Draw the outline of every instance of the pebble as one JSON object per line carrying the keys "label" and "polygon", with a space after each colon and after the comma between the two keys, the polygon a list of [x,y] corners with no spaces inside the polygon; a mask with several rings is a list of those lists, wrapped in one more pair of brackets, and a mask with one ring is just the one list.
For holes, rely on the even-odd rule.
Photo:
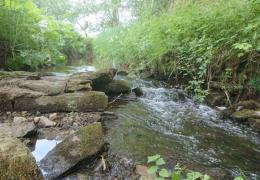
{"label": "pebble", "polygon": [[25,122],[28,120],[24,117],[14,117],[13,122],[14,124],[18,124],[24,122]]}

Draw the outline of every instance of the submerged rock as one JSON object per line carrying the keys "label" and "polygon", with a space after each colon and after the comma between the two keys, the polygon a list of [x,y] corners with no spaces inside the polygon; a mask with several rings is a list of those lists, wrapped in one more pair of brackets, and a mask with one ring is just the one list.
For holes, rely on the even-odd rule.
{"label": "submerged rock", "polygon": [[37,166],[36,162],[29,149],[19,140],[15,138],[7,137],[4,137],[0,138],[0,162],[1,160],[0,167],[0,179],[4,179],[25,180],[42,180],[44,179],[41,173],[41,172]]}
{"label": "submerged rock", "polygon": [[22,122],[6,123],[0,123],[0,137],[10,136],[11,137],[23,137],[28,136],[35,133],[36,131],[36,127],[33,122],[24,122],[20,121]]}
{"label": "submerged rock", "polygon": [[100,152],[104,144],[102,128],[101,123],[94,123],[84,127],[80,128],[80,130],[68,137],[60,143],[41,160],[40,163],[41,168],[48,174],[47,177],[51,179],[61,176],[72,168],[73,168],[86,159],[86,164],[91,163],[90,161],[94,159]]}
{"label": "submerged rock", "polygon": [[139,97],[143,95],[143,92],[141,88],[140,87],[136,87],[131,90],[135,93],[135,94],[138,98]]}
{"label": "submerged rock", "polygon": [[114,80],[108,84],[105,87],[104,85],[104,90],[103,90],[106,94],[113,95],[124,93],[130,93],[131,91],[131,87],[129,82],[125,80]]}

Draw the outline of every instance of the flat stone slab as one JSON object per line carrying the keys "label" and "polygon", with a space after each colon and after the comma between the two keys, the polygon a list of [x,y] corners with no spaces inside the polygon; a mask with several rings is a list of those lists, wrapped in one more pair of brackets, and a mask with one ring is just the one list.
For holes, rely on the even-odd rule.
{"label": "flat stone slab", "polygon": [[20,138],[18,137],[23,137],[32,133],[35,132],[36,128],[36,127],[33,122],[21,122],[19,123],[0,123],[0,137],[7,137],[5,136],[11,137],[15,137]]}
{"label": "flat stone slab", "polygon": [[[68,137],[60,143],[52,150],[45,156],[45,158],[40,161],[40,165],[42,169],[46,172],[48,179],[53,179],[58,177],[72,168],[73,168],[79,163],[85,160],[88,161],[99,154],[104,144],[102,128],[101,123],[94,123],[85,127],[79,128],[81,129]],[[86,162],[87,164],[92,162]]]}
{"label": "flat stone slab", "polygon": [[107,107],[108,101],[108,97],[102,92],[92,91],[88,91],[90,92],[74,93],[67,93],[55,96],[43,96],[36,98],[24,98],[22,97],[15,100],[14,106],[14,110],[18,111],[30,111],[51,112],[61,112],[76,111],[80,112],[97,111],[102,111]]}
{"label": "flat stone slab", "polygon": [[34,91],[41,92],[45,93],[46,94],[51,96],[56,95],[63,93],[66,85],[66,81],[56,81],[38,80],[28,80],[24,81],[21,81],[18,86],[21,88],[29,89]]}

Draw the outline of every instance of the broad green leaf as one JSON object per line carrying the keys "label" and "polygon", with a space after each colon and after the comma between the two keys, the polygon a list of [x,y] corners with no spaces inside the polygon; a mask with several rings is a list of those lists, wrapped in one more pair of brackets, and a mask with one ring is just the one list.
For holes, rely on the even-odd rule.
{"label": "broad green leaf", "polygon": [[203,178],[203,180],[210,180],[211,179],[210,176],[206,175],[204,175]]}
{"label": "broad green leaf", "polygon": [[160,158],[160,154],[159,156],[158,154],[153,156],[148,156],[148,163],[153,162]]}
{"label": "broad green leaf", "polygon": [[158,168],[158,166],[151,166],[148,170],[149,173],[151,174],[155,174],[157,172]]}
{"label": "broad green leaf", "polygon": [[237,176],[239,177],[235,177],[234,180],[243,180],[245,179],[241,176]]}
{"label": "broad green leaf", "polygon": [[176,171],[178,172],[174,172],[172,175],[172,178],[170,179],[175,180],[181,180],[181,175],[180,171]]}
{"label": "broad green leaf", "polygon": [[156,160],[156,165],[162,165],[166,164],[164,160],[161,158],[160,158]]}
{"label": "broad green leaf", "polygon": [[164,178],[158,177],[160,178],[156,178],[156,180],[164,180]]}
{"label": "broad green leaf", "polygon": [[159,171],[159,175],[162,177],[170,177],[171,175],[171,173],[166,169],[162,169]]}
{"label": "broad green leaf", "polygon": [[203,175],[201,173],[197,172],[189,172],[191,173],[187,173],[187,178],[185,179],[190,180],[195,180],[202,177]]}

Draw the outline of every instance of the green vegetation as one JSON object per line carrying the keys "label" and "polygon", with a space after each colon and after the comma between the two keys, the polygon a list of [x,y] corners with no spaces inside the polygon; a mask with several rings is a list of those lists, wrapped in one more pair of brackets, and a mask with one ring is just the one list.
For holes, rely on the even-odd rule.
{"label": "green vegetation", "polygon": [[54,17],[45,15],[41,9],[37,7],[32,0],[2,0],[0,3],[0,47],[1,51],[0,58],[0,68],[3,68],[7,70],[37,70],[48,66],[65,64],[67,60],[70,60],[70,56],[75,55],[79,58],[84,57],[86,52],[86,40],[79,35],[73,28],[71,24],[59,21],[57,21]]}
{"label": "green vegetation", "polygon": [[[172,172],[167,170],[167,169],[160,167],[162,166],[166,164],[166,163],[160,155],[154,155],[152,156],[148,156],[148,161],[149,167],[148,171],[150,174],[154,174],[156,176],[156,180],[164,180],[165,178],[175,180],[199,180],[197,179],[204,180],[208,180],[212,179],[208,175],[186,169],[187,168],[182,167],[178,164],[175,166]],[[234,180],[245,180],[247,179],[243,172],[240,172],[241,175],[237,177],[234,178]]]}
{"label": "green vegetation", "polygon": [[147,70],[152,72],[154,76],[160,78],[185,85],[188,92],[193,92],[201,100],[206,96],[211,87],[212,82],[217,82],[220,89],[232,94],[234,91],[238,94],[250,89],[250,92],[255,93],[259,92],[259,70],[260,62],[259,58],[260,44],[260,37],[259,33],[260,27],[260,2],[257,0],[237,0],[221,1],[223,0],[211,1],[202,0],[200,1],[175,1],[174,7],[172,11],[163,11],[153,14],[144,14],[135,21],[126,26],[119,26],[109,29],[101,34],[94,41],[94,47],[96,64],[100,66],[127,67],[137,72]]}

